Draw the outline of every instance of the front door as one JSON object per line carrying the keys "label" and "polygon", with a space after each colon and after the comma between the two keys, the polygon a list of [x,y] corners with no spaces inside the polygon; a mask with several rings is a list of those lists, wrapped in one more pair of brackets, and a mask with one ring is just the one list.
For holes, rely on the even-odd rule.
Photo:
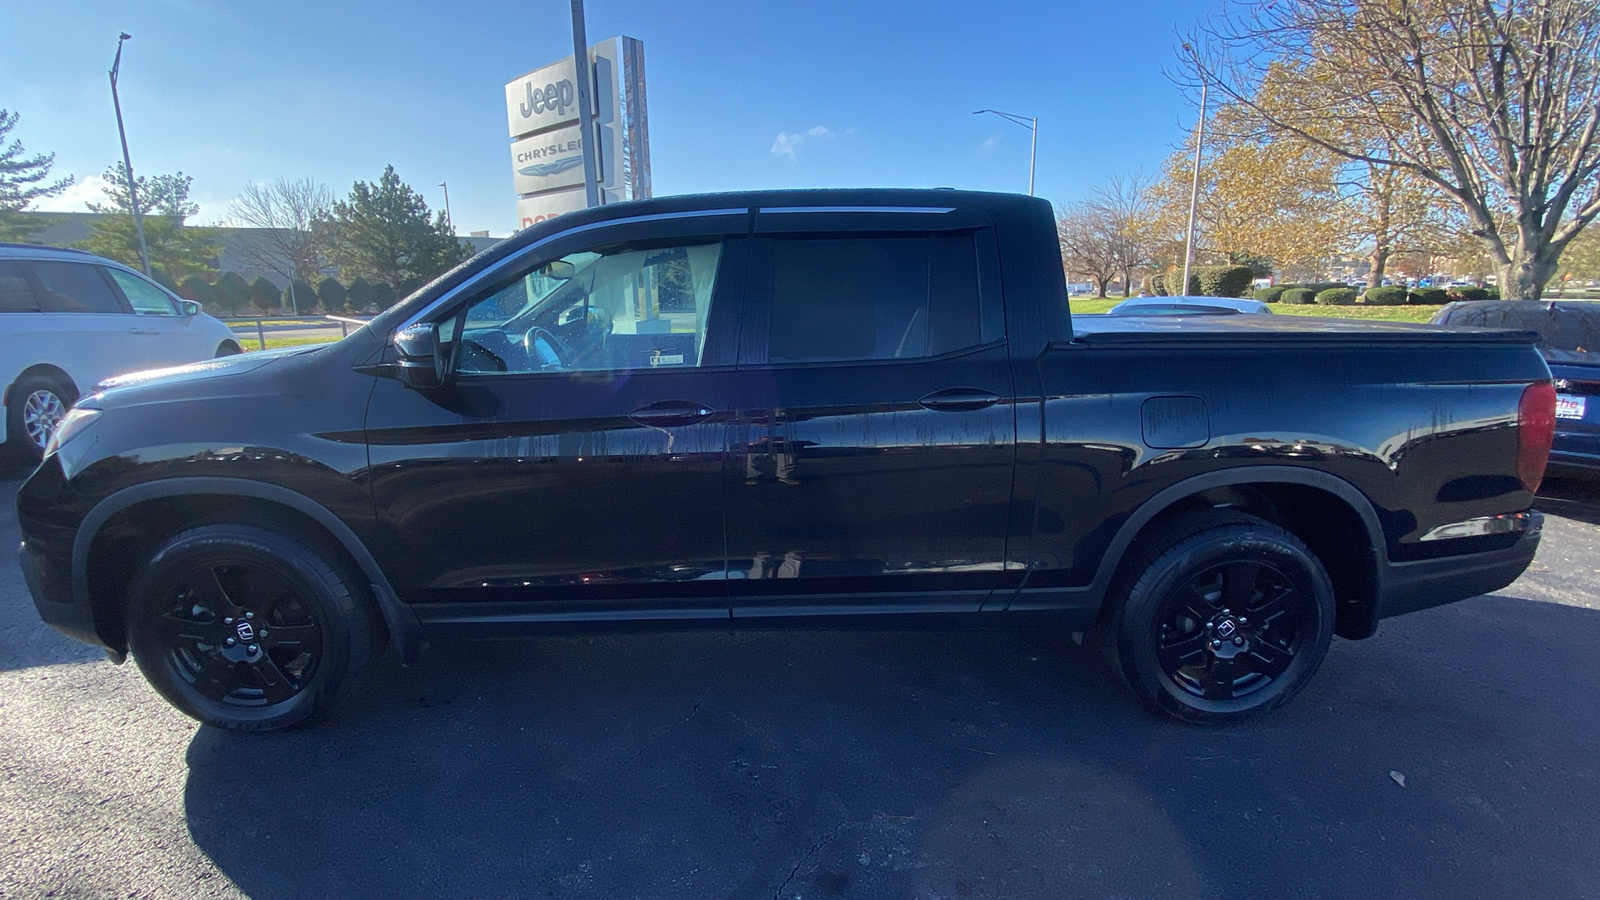
{"label": "front door", "polygon": [[452,377],[444,388],[421,392],[384,378],[374,392],[366,426],[378,519],[400,551],[392,563],[403,600],[431,605],[440,618],[477,615],[528,620],[590,619],[611,616],[726,617],[725,544],[721,482],[744,251],[743,216],[605,228],[532,249],[481,291],[434,316],[460,344]]}
{"label": "front door", "polygon": [[994,590],[1020,583],[1021,573],[1006,569],[1007,515],[1015,456],[1015,421],[993,236],[981,223],[948,220],[949,212],[851,210],[813,213],[785,210],[758,214],[732,440],[728,471],[730,583],[734,616],[979,609]]}

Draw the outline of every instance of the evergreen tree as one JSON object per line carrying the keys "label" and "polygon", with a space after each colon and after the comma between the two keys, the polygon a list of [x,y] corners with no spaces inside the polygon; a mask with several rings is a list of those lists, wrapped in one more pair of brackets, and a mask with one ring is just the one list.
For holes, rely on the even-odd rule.
{"label": "evergreen tree", "polygon": [[362,277],[358,275],[347,289],[347,306],[353,313],[364,314],[374,310],[369,309],[375,302],[373,285]]}
{"label": "evergreen tree", "polygon": [[19,139],[12,138],[8,144],[6,139],[20,119],[20,114],[0,108],[0,241],[24,241],[31,237],[38,226],[15,215],[37,200],[59,194],[73,183],[71,176],[51,182],[49,178],[55,154],[27,155]]}
{"label": "evergreen tree", "polygon": [[333,260],[344,277],[355,276],[392,285],[413,278],[427,281],[465,259],[468,255],[440,213],[431,217],[424,198],[400,180],[392,165],[386,167],[378,182],[355,182],[347,201],[336,201],[330,213],[317,223],[330,248]]}
{"label": "evergreen tree", "polygon": [[[212,229],[185,226],[184,221],[198,212],[198,206],[188,199],[193,178],[180,172],[173,175],[141,176],[137,179],[138,195],[144,233],[152,267],[159,265],[173,276],[180,277],[210,270],[221,248]],[[89,237],[77,245],[91,252],[137,268],[142,265],[126,168],[121,162],[106,171],[106,203],[87,203],[90,210],[100,215]]]}
{"label": "evergreen tree", "polygon": [[236,272],[226,272],[212,286],[217,304],[220,310],[232,313],[243,311],[249,301],[249,286]]}

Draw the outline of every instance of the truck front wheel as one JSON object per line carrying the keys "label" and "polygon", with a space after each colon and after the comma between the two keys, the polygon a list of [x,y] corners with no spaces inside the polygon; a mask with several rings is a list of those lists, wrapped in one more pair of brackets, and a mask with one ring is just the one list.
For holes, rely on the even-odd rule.
{"label": "truck front wheel", "polygon": [[1145,702],[1175,718],[1198,723],[1227,723],[1263,714],[1288,700],[1308,682],[1324,659],[1334,631],[1335,605],[1330,578],[1318,558],[1294,535],[1262,519],[1220,508],[1178,516],[1139,541],[1112,596],[1114,604],[1104,625],[1104,645],[1116,674]]}
{"label": "truck front wheel", "polygon": [[376,643],[375,624],[358,581],[335,559],[298,537],[254,526],[224,524],[196,527],[175,535],[155,551],[131,593],[128,620],[133,655],[153,687],[182,712],[216,728],[252,731],[273,730],[315,720],[330,711],[366,663]]}

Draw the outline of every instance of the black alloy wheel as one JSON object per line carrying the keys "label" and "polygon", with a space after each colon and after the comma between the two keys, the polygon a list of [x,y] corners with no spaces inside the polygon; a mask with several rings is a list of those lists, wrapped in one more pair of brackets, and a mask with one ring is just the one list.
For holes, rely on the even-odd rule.
{"label": "black alloy wheel", "polygon": [[302,538],[250,525],[208,525],[184,531],[165,542],[152,556],[131,593],[129,616],[130,643],[140,668],[159,693],[185,713],[215,727],[243,730],[273,730],[319,718],[332,709],[375,649],[379,634],[359,579],[349,574],[346,565]]}
{"label": "black alloy wheel", "polygon": [[292,585],[271,570],[257,565],[206,563],[187,571],[168,592],[169,608],[150,621],[154,636],[164,646],[165,660],[177,676],[205,698],[225,705],[252,708],[284,703],[309,685],[323,651],[323,627]]}
{"label": "black alloy wheel", "polygon": [[1211,510],[1177,517],[1140,542],[1120,584],[1122,600],[1110,615],[1105,639],[1115,670],[1137,695],[1160,710],[1186,721],[1216,723],[1248,718],[1279,706],[1300,690],[1316,672],[1331,642],[1335,611],[1331,583],[1321,563],[1297,537],[1262,519],[1227,510]]}

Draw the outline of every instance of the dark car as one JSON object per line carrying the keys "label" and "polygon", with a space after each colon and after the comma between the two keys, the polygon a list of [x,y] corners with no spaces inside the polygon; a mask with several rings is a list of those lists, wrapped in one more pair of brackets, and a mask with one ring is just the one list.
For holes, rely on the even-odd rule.
{"label": "dark car", "polygon": [[430,636],[501,637],[590,628],[1003,626],[1092,634],[1132,692],[1157,709],[1190,721],[1232,721],[1281,705],[1312,677],[1334,637],[1368,638],[1383,618],[1488,592],[1512,582],[1534,557],[1542,518],[1530,508],[1548,453],[1554,394],[1532,333],[1251,315],[1071,318],[1051,206],[1034,198],[949,191],[848,190],[675,197],[599,207],[533,226],[451,271],[336,344],[124,377],[80,401],[17,496],[24,571],[42,619],[121,658],[130,651],[153,685],[184,712],[220,727],[262,730],[309,720],[327,711],[386,640],[408,662]]}
{"label": "dark car", "polygon": [[1448,304],[1433,317],[1433,323],[1510,328],[1537,332],[1541,338],[1540,350],[1551,370],[1557,394],[1554,437],[1549,466],[1553,475],[1592,477],[1600,473],[1600,303],[1579,301],[1465,301]]}

